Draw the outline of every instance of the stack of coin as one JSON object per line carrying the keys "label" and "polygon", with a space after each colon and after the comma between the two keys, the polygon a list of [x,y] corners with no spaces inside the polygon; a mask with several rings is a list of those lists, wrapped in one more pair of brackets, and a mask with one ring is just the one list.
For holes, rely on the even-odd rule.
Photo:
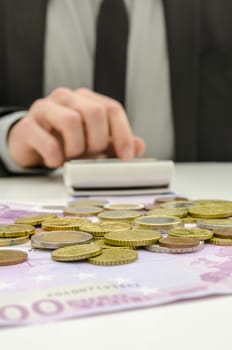
{"label": "stack of coin", "polygon": [[52,213],[47,213],[49,214],[41,214],[35,215],[23,216],[16,219],[15,222],[17,224],[24,224],[36,226],[41,226],[42,222],[48,219],[55,218],[57,217],[57,215]]}
{"label": "stack of coin", "polygon": [[158,253],[168,253],[175,254],[186,253],[190,253],[195,252],[203,248],[204,243],[200,242],[196,239],[192,238],[180,237],[167,237],[159,240],[159,243],[157,244],[145,247],[147,250]]}
{"label": "stack of coin", "polygon": [[232,246],[232,228],[217,228],[213,230],[214,236],[210,241],[211,244],[217,245],[228,246]]}
{"label": "stack of coin", "polygon": [[154,244],[162,237],[161,233],[157,231],[143,230],[126,230],[124,231],[107,233],[104,238],[104,241],[108,244],[117,246],[132,247],[140,247]]}
{"label": "stack of coin", "polygon": [[25,243],[29,240],[29,235],[33,234],[35,232],[35,228],[34,227],[30,225],[16,224],[12,224],[8,225],[0,225],[0,246],[8,246],[19,245]]}
{"label": "stack of coin", "polygon": [[211,204],[209,205],[196,205],[190,208],[189,207],[189,211],[190,215],[196,218],[215,219],[226,218],[232,216],[232,207],[231,205],[223,204]]}
{"label": "stack of coin", "polygon": [[213,236],[213,231],[211,230],[206,229],[202,228],[177,228],[169,231],[168,234],[169,237],[183,237],[194,238],[198,240],[199,241],[206,241],[212,238]]}

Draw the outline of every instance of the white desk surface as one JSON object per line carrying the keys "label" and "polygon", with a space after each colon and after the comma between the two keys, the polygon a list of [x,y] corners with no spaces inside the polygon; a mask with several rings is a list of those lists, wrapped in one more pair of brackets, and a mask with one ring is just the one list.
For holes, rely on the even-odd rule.
{"label": "white desk surface", "polygon": [[[2,349],[29,349],[38,350],[51,348],[56,350],[65,349],[99,349],[103,350],[126,349],[142,349],[149,350],[176,349],[180,350],[211,349],[232,350],[232,332],[231,328],[232,310],[232,296],[207,298],[136,310],[64,321],[55,323],[20,328],[4,329],[0,330],[0,345]],[[225,164],[207,163],[200,164],[194,163],[190,164],[176,164],[176,174],[171,187],[176,193],[187,196],[192,199],[203,198],[225,199],[232,200],[232,163]],[[0,179],[0,199],[15,201],[37,201],[52,204],[62,204],[67,201],[68,195],[59,174],[52,177],[14,178]]]}

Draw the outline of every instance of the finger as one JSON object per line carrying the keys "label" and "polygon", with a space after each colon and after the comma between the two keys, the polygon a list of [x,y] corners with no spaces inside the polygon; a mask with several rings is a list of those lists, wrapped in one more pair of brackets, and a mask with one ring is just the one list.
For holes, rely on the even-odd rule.
{"label": "finger", "polygon": [[134,136],[134,142],[135,156],[140,156],[144,153],[145,149],[145,145],[144,141],[140,137]]}
{"label": "finger", "polygon": [[[84,153],[85,149],[85,134],[83,122],[80,113],[69,108],[58,104],[52,101],[53,100],[48,98],[39,102],[33,107],[31,112],[40,125],[49,131],[56,130],[62,136],[63,142],[64,153],[65,159],[70,159],[75,158],[79,156]],[[55,136],[58,138],[58,135]]]}
{"label": "finger", "polygon": [[133,134],[129,124],[127,116],[125,111],[118,101],[116,101],[109,97],[99,94],[87,89],[78,89],[79,93],[90,98],[94,99],[100,103],[106,106],[108,113],[110,132],[112,139],[113,146],[115,150],[117,156],[122,159],[129,159],[135,156],[135,151],[133,139]]}
{"label": "finger", "polygon": [[86,144],[87,142],[86,152],[93,153],[97,153],[102,151],[107,148],[109,140],[109,128],[107,116],[107,111],[101,101],[97,100],[91,96],[85,96],[84,94],[80,94],[78,90],[75,92],[65,88],[59,88],[52,93],[51,97],[55,102],[72,109],[80,113],[85,126],[86,136]]}
{"label": "finger", "polygon": [[57,167],[63,164],[63,156],[62,149],[58,141],[31,118],[29,116],[24,118],[14,126],[13,126],[10,132],[8,141],[9,149],[13,159],[22,167],[28,167],[45,164],[47,166],[52,168]]}

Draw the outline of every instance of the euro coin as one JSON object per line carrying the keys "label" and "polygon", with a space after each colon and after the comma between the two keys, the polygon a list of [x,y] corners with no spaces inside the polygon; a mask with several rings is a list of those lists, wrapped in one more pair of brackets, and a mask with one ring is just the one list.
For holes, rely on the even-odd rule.
{"label": "euro coin", "polygon": [[17,224],[10,224],[8,225],[0,224],[0,238],[6,237],[7,238],[11,238],[23,236],[28,235],[34,234],[35,230],[34,226],[29,225]]}
{"label": "euro coin", "polygon": [[85,232],[77,231],[48,231],[50,232],[45,232],[34,235],[31,240],[33,246],[38,248],[40,247],[43,249],[56,249],[67,246],[86,243],[91,241],[93,237],[91,234]]}
{"label": "euro coin", "polygon": [[183,218],[182,219],[184,224],[192,224],[197,222],[197,218],[194,218],[188,215],[189,216],[187,216]]}
{"label": "euro coin", "polygon": [[188,210],[184,208],[169,208],[171,209],[165,208],[161,208],[159,209],[155,209],[147,212],[145,215],[153,216],[154,215],[175,216],[181,218],[183,218],[187,216],[188,212]]}
{"label": "euro coin", "polygon": [[203,199],[199,200],[195,200],[194,202],[198,205],[208,205],[206,206],[213,205],[227,205],[232,207],[232,201],[222,200],[206,199]]}
{"label": "euro coin", "polygon": [[130,229],[130,225],[131,226],[129,223],[119,222],[110,222],[104,221],[106,222],[101,222],[91,223],[80,226],[80,230],[82,231],[91,233],[94,237],[103,236],[107,233],[113,231],[120,231]]}
{"label": "euro coin", "polygon": [[226,228],[231,228],[232,230],[232,220],[230,219],[198,219],[197,222],[197,226],[199,227],[211,229]]}
{"label": "euro coin", "polygon": [[59,218],[49,219],[42,222],[42,227],[43,229],[48,231],[61,230],[70,230],[74,231],[78,230],[81,225],[91,222],[90,220],[86,218],[74,217],[67,217],[63,218]]}
{"label": "euro coin", "polygon": [[188,248],[174,248],[162,247],[158,244],[153,245],[145,247],[146,250],[157,253],[175,254],[180,254],[197,252],[198,251],[204,247],[204,242],[199,242],[197,246]]}
{"label": "euro coin", "polygon": [[196,206],[196,203],[192,201],[175,201],[171,202],[163,203],[161,205],[162,208],[183,208],[188,209],[194,206]]}
{"label": "euro coin", "polygon": [[128,231],[113,232],[107,233],[104,238],[104,241],[109,244],[119,246],[135,247],[144,246],[156,243],[162,236],[160,232],[156,231],[144,230],[126,230]]}
{"label": "euro coin", "polygon": [[129,249],[125,249],[111,248],[109,249],[104,249],[101,254],[95,257],[91,258],[88,259],[88,262],[92,264],[99,265],[108,266],[126,264],[134,262],[137,258],[137,252],[133,250]]}
{"label": "euro coin", "polygon": [[9,246],[13,246],[23,244],[28,242],[29,240],[29,236],[27,235],[23,236],[22,236],[14,238],[0,238],[0,247]]}
{"label": "euro coin", "polygon": [[127,203],[109,203],[105,205],[104,204],[104,209],[111,210],[140,210],[144,209],[144,205],[143,204]]}
{"label": "euro coin", "polygon": [[199,245],[199,241],[198,239],[182,237],[167,237],[159,240],[159,244],[161,247],[174,248],[191,248],[195,247]]}
{"label": "euro coin", "polygon": [[232,239],[232,228],[217,228],[219,229],[214,229],[213,232],[215,237],[220,238],[228,239]]}
{"label": "euro coin", "polygon": [[120,249],[134,249],[134,247],[119,246],[115,246],[110,244],[108,244],[103,240],[105,239],[99,239],[95,241],[94,244],[96,244],[102,249],[107,249],[111,248]]}
{"label": "euro coin", "polygon": [[28,256],[25,252],[17,250],[12,250],[6,249],[8,250],[0,250],[0,266],[4,266],[13,265],[25,262],[27,260]]}
{"label": "euro coin", "polygon": [[93,199],[81,199],[77,200],[69,202],[69,206],[73,206],[90,207],[95,206],[99,207],[103,207],[104,205],[108,203],[108,201],[107,200]]}
{"label": "euro coin", "polygon": [[64,215],[68,215],[73,216],[77,215],[78,216],[93,216],[98,214],[99,213],[103,211],[103,209],[99,207],[95,206],[94,208],[93,206],[91,207],[72,206],[68,207],[65,207],[63,211]]}
{"label": "euro coin", "polygon": [[103,211],[102,213],[98,214],[98,216],[101,220],[122,221],[130,222],[141,215],[139,212],[130,210],[109,210],[107,211]]}
{"label": "euro coin", "polygon": [[194,217],[200,218],[204,218],[208,219],[213,218],[225,218],[231,216],[232,216],[232,207],[227,205],[212,205],[208,206],[202,205],[196,205],[193,207],[189,208],[189,214]]}
{"label": "euro coin", "polygon": [[161,197],[155,198],[154,203],[162,204],[164,203],[173,202],[182,201],[180,202],[186,201],[190,201],[187,198],[183,197],[176,197],[178,196],[172,197],[167,197],[163,196]]}
{"label": "euro coin", "polygon": [[101,254],[102,250],[101,249],[98,245],[92,244],[83,244],[81,245],[75,245],[57,249],[52,252],[52,259],[56,261],[64,261],[62,262],[76,261],[83,260]]}
{"label": "euro coin", "polygon": [[228,239],[213,237],[214,238],[210,239],[209,243],[214,245],[225,246],[232,246],[232,239]]}
{"label": "euro coin", "polygon": [[135,219],[135,227],[141,229],[160,230],[164,231],[177,227],[181,226],[182,222],[183,221],[179,218],[172,216],[164,216],[158,215],[160,216],[145,216]]}
{"label": "euro coin", "polygon": [[185,237],[194,238],[198,240],[199,241],[204,241],[209,239],[213,237],[213,231],[211,230],[200,228],[177,228],[169,231],[168,234],[169,237]]}
{"label": "euro coin", "polygon": [[24,216],[16,219],[15,222],[17,224],[27,224],[35,226],[40,225],[44,220],[52,218],[56,218],[58,216],[55,214],[40,214],[36,215]]}

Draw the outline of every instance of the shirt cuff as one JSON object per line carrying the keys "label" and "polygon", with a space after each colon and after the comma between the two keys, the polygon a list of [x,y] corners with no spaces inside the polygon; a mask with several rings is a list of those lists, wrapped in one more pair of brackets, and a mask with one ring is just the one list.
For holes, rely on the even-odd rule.
{"label": "shirt cuff", "polygon": [[6,168],[9,172],[19,174],[43,174],[48,172],[48,169],[44,168],[33,168],[35,169],[29,168],[25,168],[18,166],[16,162],[11,158],[7,144],[7,140],[9,131],[12,126],[19,120],[24,117],[27,112],[28,111],[19,111],[21,112],[17,112],[5,115],[0,118],[0,157]]}

